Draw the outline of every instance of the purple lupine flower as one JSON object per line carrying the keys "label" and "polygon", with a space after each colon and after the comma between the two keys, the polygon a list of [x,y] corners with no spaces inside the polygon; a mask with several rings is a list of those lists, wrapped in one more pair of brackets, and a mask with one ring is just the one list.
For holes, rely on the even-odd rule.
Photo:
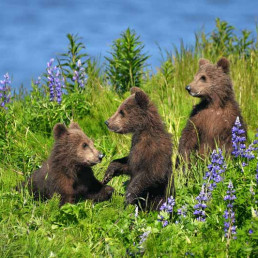
{"label": "purple lupine flower", "polygon": [[[255,188],[257,193],[258,189],[258,163],[257,161],[256,173],[255,177],[256,183]],[[256,193],[255,193],[253,189],[252,188],[251,194],[254,198],[254,200],[255,206],[258,202],[258,201],[256,197],[255,196]],[[254,209],[254,216],[257,217],[258,217],[258,210]]]}
{"label": "purple lupine flower", "polygon": [[257,164],[256,173],[257,171],[256,176],[256,183],[258,187],[258,163],[257,161]]}
{"label": "purple lupine flower", "polygon": [[241,128],[242,126],[239,117],[237,117],[234,125],[232,128],[232,145],[233,149],[232,154],[234,157],[238,157],[243,155],[246,148],[245,142],[246,140],[245,134],[245,130]]}
{"label": "purple lupine flower", "polygon": [[209,190],[208,195],[209,199],[211,197],[211,193],[217,185],[217,183],[221,182],[223,178],[222,179],[222,175],[225,171],[226,166],[225,162],[221,149],[218,149],[218,152],[215,150],[214,149],[211,155],[211,164],[208,165],[208,170],[205,175],[203,180],[207,180],[207,186]]}
{"label": "purple lupine flower", "polygon": [[141,245],[147,240],[148,236],[151,232],[152,231],[148,231],[144,232],[140,237],[140,241],[139,244]]}
{"label": "purple lupine flower", "polygon": [[168,225],[168,221],[163,217],[165,216],[163,216],[160,214],[159,213],[157,221],[161,222],[163,227],[166,227]]}
{"label": "purple lupine flower", "polygon": [[186,256],[190,255],[188,256],[194,256],[194,254],[190,252],[186,252],[185,255]]}
{"label": "purple lupine flower", "polygon": [[64,79],[59,68],[56,66],[52,67],[52,65],[54,61],[53,57],[47,64],[47,69],[48,77],[47,75],[49,89],[50,95],[50,101],[54,101],[55,99],[60,105],[62,98],[62,88],[64,88]]}
{"label": "purple lupine flower", "polygon": [[235,214],[233,210],[233,208],[234,200],[236,199],[235,192],[232,182],[230,181],[228,185],[228,189],[224,198],[227,204],[227,208],[224,213],[223,217],[225,218],[224,228],[225,234],[225,238],[226,236],[229,240],[230,239],[233,237],[235,240],[236,238],[237,237],[232,235],[236,235],[236,226],[234,226],[235,220]]}
{"label": "purple lupine flower", "polygon": [[179,209],[177,210],[177,214],[180,216],[186,217],[187,210],[187,206],[185,205],[184,205]]}
{"label": "purple lupine flower", "polygon": [[175,205],[175,200],[172,195],[171,197],[168,198],[167,202],[164,202],[161,206],[160,208],[161,214],[159,214],[158,217],[158,221],[162,222],[162,226],[165,227],[168,225],[168,221],[167,218],[165,218],[162,214],[165,213],[166,215],[166,217],[168,217],[170,213],[173,213],[173,208]]}
{"label": "purple lupine flower", "polygon": [[257,134],[256,132],[255,136],[257,139],[256,139],[253,141],[254,151],[258,151],[258,130],[257,128]]}
{"label": "purple lupine flower", "polygon": [[168,225],[168,221],[167,220],[163,220],[165,221],[162,221],[162,226],[165,227]]}
{"label": "purple lupine flower", "polygon": [[208,170],[203,178],[204,180],[200,194],[196,198],[197,201],[198,199],[198,205],[197,203],[194,207],[195,210],[193,214],[196,215],[198,221],[204,221],[206,220],[206,216],[205,209],[207,208],[207,204],[206,203],[211,199],[212,195],[212,191],[216,188],[217,184],[223,180],[222,174],[225,172],[226,165],[221,149],[218,149],[218,151],[214,150],[213,151],[211,155],[211,164],[208,165]]}
{"label": "purple lupine flower", "polygon": [[39,86],[41,82],[41,77],[39,76],[35,82],[34,80],[34,85]]}
{"label": "purple lupine flower", "polygon": [[11,92],[11,81],[8,73],[7,72],[4,76],[4,80],[0,80],[0,107],[7,109],[6,104],[10,102],[11,95],[10,90]]}
{"label": "purple lupine flower", "polygon": [[196,198],[197,201],[198,199],[198,205],[197,203],[194,207],[195,210],[193,214],[196,216],[197,216],[197,220],[200,221],[204,222],[206,219],[206,214],[205,210],[207,207],[206,203],[208,200],[207,193],[205,191],[205,185],[202,185],[202,188],[200,193]]}
{"label": "purple lupine flower", "polygon": [[74,71],[74,74],[72,79],[77,82],[80,88],[84,88],[87,81],[87,77],[86,74],[85,69],[82,65],[80,60],[79,59],[76,65],[76,69],[78,69]]}
{"label": "purple lupine flower", "polygon": [[163,203],[161,207],[160,208],[161,212],[163,210],[169,212],[167,213],[172,213],[173,209],[173,207],[175,204],[175,199],[174,201],[173,196],[172,196],[168,198],[167,202]]}
{"label": "purple lupine flower", "polygon": [[[253,151],[258,150],[258,148],[254,146],[258,143],[258,140],[256,143],[256,140],[247,147],[246,146],[245,142],[246,142],[245,132],[246,133],[244,129],[240,128],[242,127],[239,117],[237,117],[234,125],[232,129],[232,145],[233,149],[232,154],[235,158],[240,157],[245,158],[248,160],[247,161],[255,158]],[[248,162],[242,162],[242,166],[244,167],[248,165]]]}

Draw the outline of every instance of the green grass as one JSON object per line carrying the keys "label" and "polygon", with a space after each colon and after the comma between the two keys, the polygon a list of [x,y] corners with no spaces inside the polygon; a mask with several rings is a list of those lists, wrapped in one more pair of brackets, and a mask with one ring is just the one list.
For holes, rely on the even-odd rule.
{"label": "green grass", "polygon": [[[135,206],[125,206],[123,194],[125,190],[123,182],[127,180],[126,176],[113,179],[110,183],[117,191],[110,201],[96,204],[87,201],[74,205],[67,204],[60,209],[58,196],[46,202],[34,201],[25,188],[21,194],[15,190],[15,186],[37,169],[48,156],[53,144],[52,129],[55,123],[62,122],[68,124],[72,120],[77,121],[87,135],[95,140],[96,147],[107,155],[102,163],[94,167],[94,172],[97,178],[102,179],[108,165],[113,159],[127,155],[130,148],[131,135],[118,135],[107,130],[104,121],[112,115],[123,100],[129,93],[121,96],[111,90],[104,77],[92,76],[89,80],[85,91],[71,93],[63,99],[61,105],[49,102],[48,98],[40,88],[34,87],[33,91],[24,98],[17,96],[9,106],[8,111],[0,110],[1,133],[0,146],[0,257],[7,257],[120,257],[134,256],[157,257],[184,257],[188,251],[196,257],[211,256],[249,256],[253,257],[258,255],[258,218],[253,215],[251,210],[257,207],[249,191],[251,187],[258,192],[255,182],[257,156],[242,173],[237,166],[240,160],[227,160],[228,166],[224,179],[214,191],[212,201],[208,204],[207,213],[208,217],[205,223],[196,221],[192,213],[202,184],[207,162],[197,161],[188,173],[188,183],[186,187],[186,178],[181,169],[175,170],[176,198],[175,211],[183,205],[188,204],[187,218],[178,218],[175,212],[168,226],[163,228],[157,220],[158,212],[139,212],[139,217],[135,218]],[[198,69],[198,58],[205,57],[215,63],[223,53],[216,52],[210,43],[202,48],[198,45],[191,50],[183,48],[173,56],[168,56],[156,74],[146,74],[142,87],[157,105],[169,131],[173,135],[174,151],[172,159],[176,158],[179,139],[193,105],[199,101],[187,93],[184,88],[193,78]],[[248,126],[248,142],[253,141],[258,123],[258,50],[256,45],[244,56],[232,51],[226,54],[231,64],[231,73],[237,100],[241,107],[243,116]],[[229,179],[233,181],[236,191],[237,199],[235,204],[237,231],[237,240],[231,240],[228,250],[223,230],[224,226],[223,213],[226,207],[223,199]],[[146,241],[140,246],[140,236],[147,231],[151,231]],[[250,228],[255,232],[251,235],[247,233]]]}

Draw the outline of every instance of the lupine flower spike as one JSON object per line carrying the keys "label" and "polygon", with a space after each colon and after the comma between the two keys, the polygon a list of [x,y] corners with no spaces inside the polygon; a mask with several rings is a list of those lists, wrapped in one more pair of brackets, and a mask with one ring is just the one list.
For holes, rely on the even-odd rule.
{"label": "lupine flower spike", "polygon": [[206,214],[205,209],[207,208],[207,204],[206,203],[211,199],[212,195],[212,191],[216,188],[217,184],[223,180],[223,176],[222,176],[225,171],[226,166],[224,158],[220,149],[218,149],[218,152],[214,149],[211,155],[211,164],[208,165],[208,170],[205,175],[204,177],[204,181],[200,194],[195,199],[199,202],[194,207],[195,210],[193,214],[196,215],[198,221],[203,221],[203,223],[206,219]]}
{"label": "lupine flower spike", "polygon": [[207,207],[206,202],[208,201],[207,194],[205,191],[205,185],[203,185],[200,193],[196,198],[197,201],[198,199],[198,205],[197,203],[194,207],[195,210],[193,214],[197,216],[197,220],[200,221],[204,222],[206,219],[206,214],[205,210]]}
{"label": "lupine flower spike", "polygon": [[256,176],[256,183],[258,188],[258,163],[257,161],[257,164],[256,173],[257,171]]}
{"label": "lupine flower spike", "polygon": [[139,245],[141,245],[147,240],[148,236],[150,233],[150,231],[148,231],[144,232],[140,237],[140,240]]}
{"label": "lupine flower spike", "polygon": [[47,75],[49,89],[50,93],[50,101],[54,101],[55,99],[60,105],[62,98],[62,88],[64,88],[64,79],[59,68],[56,66],[52,67],[52,65],[54,61],[53,57],[47,64],[47,69],[48,77]]}
{"label": "lupine flower spike", "polygon": [[0,80],[0,107],[6,109],[7,109],[6,104],[10,102],[10,98],[11,96],[10,92],[11,88],[11,81],[7,72],[4,76],[4,80]]}
{"label": "lupine flower spike", "polygon": [[39,86],[41,82],[41,78],[40,75],[37,79],[37,80],[34,81],[34,85]]}
{"label": "lupine flower spike", "polygon": [[168,219],[171,213],[172,215],[173,211],[173,207],[175,206],[175,200],[172,195],[171,197],[168,198],[167,202],[163,203],[161,207],[160,208],[160,214],[158,216],[158,221],[162,222],[162,226],[165,227],[168,225]]}
{"label": "lupine flower spike", "polygon": [[232,145],[233,149],[232,154],[235,158],[240,157],[245,158],[246,160],[246,162],[242,162],[242,166],[244,167],[248,165],[248,161],[255,158],[255,156],[253,152],[253,150],[254,152],[257,148],[254,146],[258,143],[255,141],[248,146],[248,148],[247,148],[245,143],[246,141],[246,133],[244,129],[242,127],[239,117],[237,117],[234,125],[232,129]]}
{"label": "lupine flower spike", "polygon": [[84,88],[87,81],[87,77],[86,74],[85,69],[82,65],[80,60],[79,59],[76,65],[77,70],[74,71],[73,80],[77,82],[80,88]]}
{"label": "lupine flower spike", "polygon": [[211,193],[217,185],[217,183],[221,182],[223,178],[222,179],[222,175],[225,171],[226,166],[225,162],[221,149],[218,149],[218,152],[215,150],[214,149],[211,155],[211,164],[208,165],[208,170],[205,175],[203,180],[207,180],[208,196],[209,200],[211,197]]}
{"label": "lupine flower spike", "polygon": [[255,178],[256,184],[255,189],[256,187],[256,192],[254,192],[254,195],[257,195],[255,196],[254,197],[255,206],[256,208],[254,210],[254,216],[257,217],[258,217],[258,211],[257,206],[258,202],[257,197],[255,197],[258,195],[257,190],[258,192],[258,163],[257,161],[256,173]]}
{"label": "lupine flower spike", "polygon": [[255,136],[256,138],[253,142],[254,147],[255,145],[254,150],[257,151],[258,151],[258,130],[257,128],[257,132]]}
{"label": "lupine flower spike", "polygon": [[228,185],[228,188],[227,193],[224,198],[227,204],[227,208],[224,213],[223,217],[225,218],[224,229],[225,233],[225,237],[228,239],[228,243],[229,242],[231,238],[236,239],[236,226],[234,226],[235,220],[235,214],[233,210],[233,208],[234,200],[236,199],[235,192],[232,182],[230,181]]}
{"label": "lupine flower spike", "polygon": [[178,208],[177,213],[179,216],[186,217],[187,210],[187,206],[185,205],[183,205],[179,210]]}

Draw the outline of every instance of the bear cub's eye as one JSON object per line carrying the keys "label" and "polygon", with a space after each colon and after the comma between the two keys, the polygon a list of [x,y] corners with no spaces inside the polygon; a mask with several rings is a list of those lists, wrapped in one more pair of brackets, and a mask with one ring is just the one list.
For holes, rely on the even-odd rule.
{"label": "bear cub's eye", "polygon": [[123,110],[120,110],[119,112],[124,118],[125,114]]}
{"label": "bear cub's eye", "polygon": [[206,77],[205,76],[201,76],[200,79],[201,80],[205,82],[206,81]]}
{"label": "bear cub's eye", "polygon": [[82,147],[85,148],[88,146],[87,143],[83,143]]}

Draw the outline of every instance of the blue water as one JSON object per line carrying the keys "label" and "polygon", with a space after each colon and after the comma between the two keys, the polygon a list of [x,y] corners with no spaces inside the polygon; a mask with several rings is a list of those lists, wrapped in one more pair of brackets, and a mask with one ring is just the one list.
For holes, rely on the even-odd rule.
{"label": "blue water", "polygon": [[207,1],[201,0],[162,0],[158,1],[150,0],[90,0],[0,0],[0,80],[5,72],[9,72],[13,81],[13,87],[18,87],[22,84],[29,89],[31,78],[37,78],[45,69],[47,61],[58,53],[66,51],[68,43],[66,33],[77,33],[81,36],[90,56],[99,57],[103,62],[103,56],[107,55],[113,40],[119,37],[120,33],[128,27],[135,29],[145,44],[145,51],[152,56],[149,63],[154,72],[160,64],[161,56],[157,44],[163,49],[172,50],[174,45],[178,46],[181,38],[188,45],[194,42],[194,32],[204,29],[207,33],[214,28],[216,16],[227,21],[238,29],[246,29],[255,32],[255,25],[258,20],[258,0],[211,0]]}

